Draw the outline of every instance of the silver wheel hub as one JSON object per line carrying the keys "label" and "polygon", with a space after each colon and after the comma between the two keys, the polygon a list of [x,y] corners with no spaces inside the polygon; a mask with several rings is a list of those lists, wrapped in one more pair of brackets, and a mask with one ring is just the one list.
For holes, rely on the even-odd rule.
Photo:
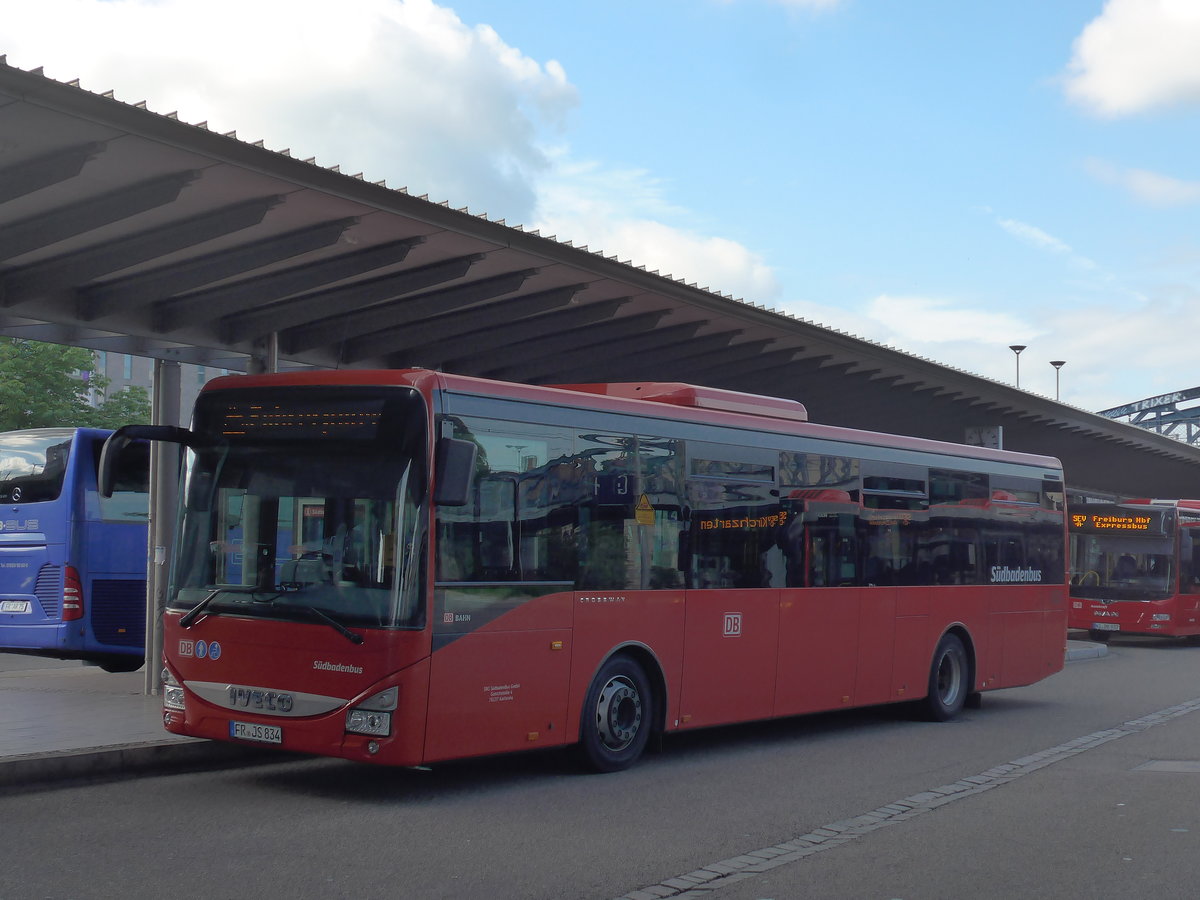
{"label": "silver wheel hub", "polygon": [[942,656],[939,664],[937,676],[937,683],[939,695],[943,703],[948,706],[952,706],[962,688],[963,676],[962,666],[958,657],[951,653],[947,653]]}
{"label": "silver wheel hub", "polygon": [[641,698],[634,683],[627,676],[616,676],[608,681],[600,691],[596,711],[596,722],[598,735],[606,748],[613,751],[620,751],[631,744],[639,731],[643,712]]}

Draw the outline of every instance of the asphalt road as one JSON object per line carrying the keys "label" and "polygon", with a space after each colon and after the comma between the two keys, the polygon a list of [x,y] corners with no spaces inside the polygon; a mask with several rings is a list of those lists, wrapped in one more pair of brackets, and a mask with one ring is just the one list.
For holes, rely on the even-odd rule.
{"label": "asphalt road", "polygon": [[632,771],[583,776],[562,753],[538,753],[439,766],[433,771],[390,770],[324,760],[66,786],[0,795],[0,897],[74,898],[192,896],[242,898],[601,898],[662,896],[703,879],[713,898],[906,898],[1116,897],[1195,898],[1200,886],[1200,772],[1188,770],[1200,757],[1200,646],[1131,639],[1114,641],[1104,658],[1076,662],[1040,685],[985,695],[984,706],[947,725],[914,721],[897,706],[674,736]]}
{"label": "asphalt road", "polygon": [[45,669],[52,668],[76,668],[86,664],[76,660],[61,660],[9,652],[0,652],[0,673],[7,672]]}

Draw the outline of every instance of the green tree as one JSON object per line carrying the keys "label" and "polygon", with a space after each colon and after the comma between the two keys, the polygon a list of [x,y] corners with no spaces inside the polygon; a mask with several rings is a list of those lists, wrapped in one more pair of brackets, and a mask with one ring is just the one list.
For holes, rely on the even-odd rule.
{"label": "green tree", "polygon": [[[142,388],[126,388],[105,399],[95,408],[88,402],[89,388],[104,396],[111,381],[97,373],[96,355],[88,349],[10,338],[0,338],[0,432],[33,427],[60,426],[64,427],[87,426],[112,428],[124,424],[149,422],[151,409],[147,392]],[[78,376],[81,370],[90,373],[87,382]]]}

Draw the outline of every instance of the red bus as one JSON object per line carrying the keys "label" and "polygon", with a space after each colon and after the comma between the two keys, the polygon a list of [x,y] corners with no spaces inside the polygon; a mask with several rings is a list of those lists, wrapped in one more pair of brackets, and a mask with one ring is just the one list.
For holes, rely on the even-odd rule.
{"label": "red bus", "polygon": [[109,441],[104,468],[129,438],[171,439],[187,446],[180,526],[163,624],[165,724],[172,733],[404,766],[530,748],[575,745],[591,768],[610,772],[635,762],[653,735],[744,721],[895,702],[914,702],[932,720],[950,719],[983,691],[1033,683],[1063,667],[1066,624],[1064,488],[1060,463],[1051,458],[815,425],[798,402],[677,384],[515,385],[422,370],[317,372],[220,378],[208,383],[197,401],[191,430],[129,425]]}
{"label": "red bus", "polygon": [[1200,500],[1131,499],[1117,502],[1072,503],[1069,510],[1070,564],[1070,593],[1069,628],[1086,629],[1094,640],[1106,641],[1115,633],[1180,636],[1200,635]]}

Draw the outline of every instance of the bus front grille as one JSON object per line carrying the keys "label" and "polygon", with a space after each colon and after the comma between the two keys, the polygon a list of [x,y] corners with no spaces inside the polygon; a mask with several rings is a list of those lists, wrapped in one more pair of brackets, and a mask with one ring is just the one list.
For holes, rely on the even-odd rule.
{"label": "bus front grille", "polygon": [[140,647],[144,640],[146,593],[146,580],[128,579],[96,580],[92,582],[90,613],[93,631],[97,640],[106,644],[129,647]]}

